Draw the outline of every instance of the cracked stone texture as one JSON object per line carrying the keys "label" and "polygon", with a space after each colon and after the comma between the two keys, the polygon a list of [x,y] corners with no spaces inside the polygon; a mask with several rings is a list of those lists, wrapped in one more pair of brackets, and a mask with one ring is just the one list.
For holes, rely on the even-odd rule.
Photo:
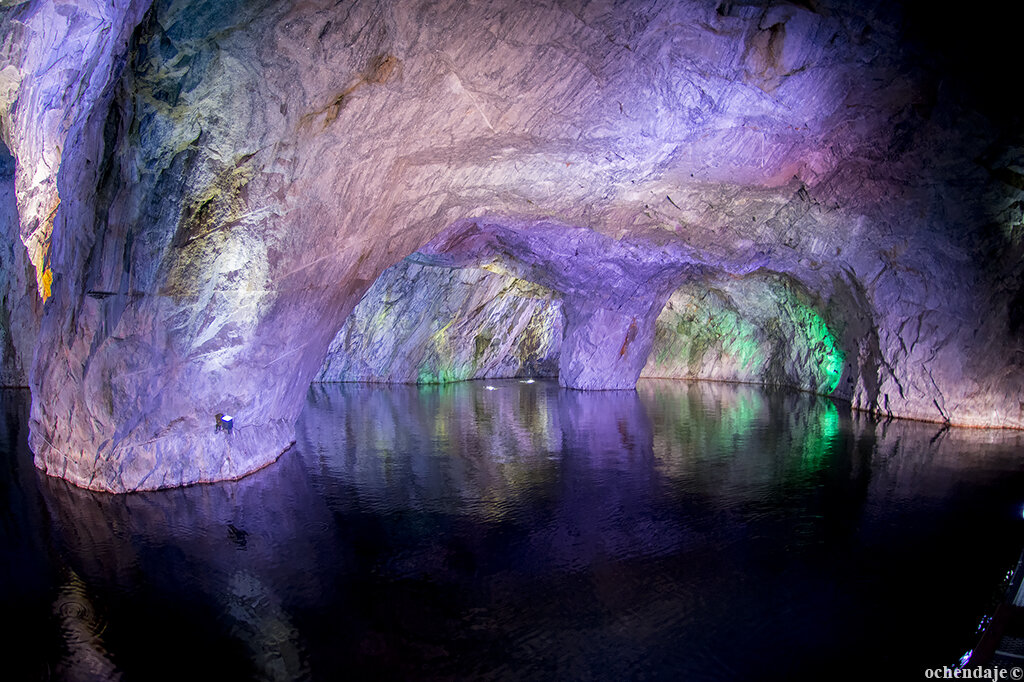
{"label": "cracked stone texture", "polygon": [[[273,461],[292,440],[305,393],[346,317],[379,274],[462,219],[503,215],[524,229],[572,226],[667,253],[663,272],[679,274],[698,262],[717,272],[756,266],[789,277],[818,302],[848,359],[839,388],[863,409],[970,425],[1024,427],[1020,327],[1024,311],[1021,207],[1024,203],[1024,143],[972,81],[908,29],[894,3],[823,2],[808,6],[701,2],[415,2],[159,2],[33,0],[0,5],[0,134],[13,156],[20,231],[44,306],[32,371],[31,443],[39,468],[85,487],[125,492],[237,477]],[[650,309],[605,302],[599,315],[631,313],[594,353],[614,356],[637,317],[637,340],[655,336]],[[214,432],[213,414],[235,414],[234,433]],[[581,304],[580,338],[599,339],[586,327],[597,311]],[[667,274],[650,300],[669,296]],[[575,259],[557,265],[572,274]]]}
{"label": "cracked stone texture", "polygon": [[0,246],[0,387],[27,387],[41,313],[41,304],[35,286],[36,279],[26,250],[20,239],[20,224],[17,208],[15,184],[15,162],[6,147],[0,141],[0,232],[3,236]]}
{"label": "cracked stone texture", "polygon": [[[484,262],[490,267],[514,272],[517,277],[543,285],[559,294],[566,320],[558,358],[558,376],[561,386],[582,389],[633,389],[649,354],[654,334],[654,322],[670,293],[683,279],[697,276],[708,267],[699,256],[673,240],[659,244],[651,238],[617,240],[586,228],[578,228],[550,221],[521,222],[487,215],[479,219],[458,221],[419,251],[419,257],[430,263],[462,268]],[[733,263],[724,259],[716,269],[740,274],[750,270],[760,261],[759,254],[740,254]]]}
{"label": "cracked stone texture", "polygon": [[[839,386],[847,358],[829,324],[818,311],[823,306],[794,280],[761,269],[742,277],[695,262],[663,272],[665,262],[685,263],[685,256],[613,240],[585,230],[533,225],[528,230],[480,219],[454,226],[408,259],[384,272],[367,292],[332,343],[317,381],[445,382],[484,377],[558,376],[563,387],[633,389],[638,377],[691,378],[790,386],[849,399],[855,365],[850,365],[845,386]],[[669,283],[690,279],[664,302],[656,284],[660,276]],[[544,281],[544,287],[510,275],[494,275],[486,271],[510,273]],[[561,324],[563,306],[568,312],[565,324]]]}
{"label": "cracked stone texture", "polygon": [[415,254],[383,272],[354,309],[331,344],[324,365],[315,379],[319,382],[443,383],[468,379],[557,376],[558,352],[562,336],[561,302],[545,287],[506,275],[492,273],[482,268],[450,268],[421,265]]}
{"label": "cracked stone texture", "polygon": [[[846,366],[846,355],[825,319],[817,312],[820,307],[799,284],[785,277],[761,271],[742,278],[720,278],[690,284],[675,291],[657,319],[654,346],[642,373],[643,377],[703,379],[793,387],[817,393],[848,398],[854,368]],[[839,386],[845,368],[848,384]]]}

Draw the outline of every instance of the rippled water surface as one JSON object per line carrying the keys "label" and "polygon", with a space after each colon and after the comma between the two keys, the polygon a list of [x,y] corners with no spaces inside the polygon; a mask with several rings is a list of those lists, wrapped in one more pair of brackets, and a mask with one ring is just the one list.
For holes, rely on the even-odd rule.
{"label": "rippled water surface", "polygon": [[277,463],[242,481],[116,497],[84,491],[36,473],[25,445],[28,395],[3,391],[0,586],[6,628],[5,679],[607,679],[771,680],[794,679],[923,679],[924,669],[952,663],[975,642],[974,629],[1021,550],[1024,471],[1019,433],[951,429],[911,422],[875,423],[824,398],[725,385],[643,380],[636,392],[572,392],[546,382],[503,381],[434,387],[335,385],[313,387],[297,431],[297,443]]}

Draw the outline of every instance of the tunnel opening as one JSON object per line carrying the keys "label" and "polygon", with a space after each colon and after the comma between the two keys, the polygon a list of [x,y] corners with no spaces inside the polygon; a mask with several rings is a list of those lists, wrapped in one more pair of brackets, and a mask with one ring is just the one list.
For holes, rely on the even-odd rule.
{"label": "tunnel opening", "polygon": [[[345,9],[317,12],[265,3],[194,7],[165,2],[93,36],[90,23],[68,21],[66,33],[20,29],[12,43],[55,53],[87,43],[97,79],[78,96],[51,102],[47,92],[75,92],[76,70],[48,69],[21,47],[9,53],[19,75],[18,110],[7,138],[19,156],[19,177],[46,183],[20,206],[25,227],[40,225],[31,249],[41,278],[47,275],[51,219],[58,218],[52,272],[57,272],[33,377],[32,443],[41,469],[83,485],[120,491],[233,478],[268,463],[290,445],[304,396],[344,318],[376,276],[457,217],[487,211],[530,217],[531,225],[492,220],[425,254],[430,267],[500,266],[562,311],[547,320],[512,309],[480,314],[502,324],[476,324],[459,354],[450,347],[465,336],[457,324],[417,325],[433,344],[419,360],[392,360],[410,368],[406,381],[450,381],[496,370],[553,375],[572,388],[630,388],[640,375],[679,374],[795,385],[812,390],[833,387],[828,340],[838,338],[847,368],[834,390],[896,415],[1021,427],[1019,364],[982,322],[993,307],[1018,331],[1016,294],[976,306],[970,296],[988,293],[977,278],[995,267],[973,256],[986,237],[967,198],[995,181],[1018,190],[1012,159],[986,164],[988,144],[1004,131],[981,121],[967,137],[956,122],[977,113],[895,46],[896,36],[875,11],[737,7],[695,22],[691,8],[669,3],[635,24],[628,8],[573,16],[557,6],[537,11],[538,24],[572,49],[552,52],[530,22],[508,21],[499,31],[487,6],[469,7],[456,24],[401,7],[351,20]],[[836,330],[831,279],[846,274],[869,312],[860,334]],[[694,333],[678,339],[661,316],[675,291],[686,286],[675,312]],[[537,222],[543,214],[606,231],[603,237]],[[220,412],[235,417],[233,437],[215,437],[208,420]],[[802,283],[755,286],[752,273],[761,268]],[[750,309],[729,277],[771,301]],[[648,363],[671,344],[684,344],[655,370]],[[731,319],[749,344],[726,334]],[[58,174],[64,201],[56,214]],[[565,234],[545,243],[544,231]],[[850,77],[867,67],[872,78]]]}
{"label": "tunnel opening", "polygon": [[357,305],[335,337],[316,382],[349,382],[353,381],[432,384],[483,378],[556,377],[564,322],[558,293],[549,288],[504,272],[495,264],[484,264],[478,267],[449,267],[427,264],[419,254],[410,255],[380,275]]}
{"label": "tunnel opening", "polygon": [[[834,313],[796,277],[765,268],[711,267],[685,252],[670,252],[651,244],[608,241],[590,230],[564,230],[492,219],[458,224],[378,276],[336,334],[315,383],[346,382],[440,384],[476,379],[559,379],[563,386],[578,388],[633,388],[638,378],[709,380],[792,388],[846,399],[852,371]],[[561,375],[585,346],[591,353],[581,362],[606,362],[595,374],[609,376],[608,385],[574,386]],[[616,366],[645,333],[649,338],[632,375],[615,379]],[[598,332],[573,345],[572,318],[588,314],[601,318]],[[637,294],[642,279],[645,295]]]}
{"label": "tunnel opening", "polygon": [[750,383],[776,387],[789,387],[825,395],[834,395],[840,387],[847,356],[837,336],[815,303],[813,295],[796,279],[785,274],[764,270],[742,277],[713,277],[708,280],[688,283],[675,291],[658,317],[655,346],[641,376],[652,378],[678,378]]}

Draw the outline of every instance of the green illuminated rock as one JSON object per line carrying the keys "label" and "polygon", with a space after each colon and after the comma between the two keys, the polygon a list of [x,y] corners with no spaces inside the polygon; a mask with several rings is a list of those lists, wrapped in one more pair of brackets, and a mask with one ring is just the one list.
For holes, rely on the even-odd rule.
{"label": "green illuminated rock", "polygon": [[692,282],[673,293],[657,321],[654,347],[642,374],[647,377],[704,379],[788,386],[825,394],[835,394],[843,374],[846,356],[833,332],[812,303],[811,297],[799,283],[778,274],[760,272],[741,278],[716,278],[709,282]]}

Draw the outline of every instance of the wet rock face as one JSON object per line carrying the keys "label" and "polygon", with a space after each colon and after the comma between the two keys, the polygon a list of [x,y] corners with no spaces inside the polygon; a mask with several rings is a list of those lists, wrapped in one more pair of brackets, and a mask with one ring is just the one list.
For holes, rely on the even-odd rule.
{"label": "wet rock face", "polygon": [[[658,339],[656,319],[672,292],[707,275],[745,277],[759,268],[794,281],[846,354],[837,392],[867,409],[959,423],[1023,426],[1019,340],[1022,276],[1018,146],[926,57],[905,47],[897,9],[849,2],[762,6],[705,2],[559,3],[483,2],[170,2],[33,0],[0,6],[0,132],[14,159],[18,229],[44,309],[32,369],[32,446],[41,469],[90,488],[126,491],[237,477],[273,461],[289,443],[306,392],[344,320],[381,272],[449,229],[452,235],[488,215],[480,249],[465,249],[459,268],[486,252],[515,255],[512,275],[560,292],[566,323],[559,373],[563,383],[581,388],[628,387]],[[235,417],[231,434],[213,429],[218,412]],[[461,252],[451,244],[433,253],[438,265]]]}
{"label": "wet rock face", "polygon": [[[450,267],[463,267],[484,262],[515,273],[517,277],[538,283],[558,294],[566,320],[559,352],[558,378],[562,386],[584,390],[603,389],[633,389],[650,350],[654,332],[654,321],[674,287],[685,278],[701,273],[707,266],[700,257],[678,243],[659,243],[645,238],[616,240],[590,230],[547,221],[525,222],[486,216],[476,220],[458,221],[422,249],[419,256],[429,262]],[[721,263],[717,269],[742,272],[753,267],[751,258],[743,254],[734,261]]]}
{"label": "wet rock face", "polygon": [[657,320],[653,348],[641,375],[646,377],[704,379],[794,387],[826,395],[849,398],[848,386],[839,386],[844,373],[849,377],[855,369],[846,362],[846,353],[828,322],[819,311],[822,307],[798,283],[779,275],[761,271],[742,278],[720,278],[681,287],[673,293]]}
{"label": "wet rock face", "polygon": [[[850,399],[849,382],[840,387],[841,378],[856,372],[833,329],[851,310],[822,312],[823,306],[797,280],[763,270],[740,276],[691,262],[669,271],[666,282],[688,279],[667,297],[657,295],[656,276],[644,267],[645,262],[664,264],[667,252],[619,243],[602,243],[602,237],[569,229],[520,231],[481,220],[447,231],[421,252],[386,270],[370,288],[334,340],[317,381],[361,381],[411,383],[444,383],[474,378],[557,376],[563,386],[580,389],[634,389],[638,377],[706,379],[791,387]],[[644,295],[619,292],[601,302],[602,296],[615,286],[644,290]],[[614,262],[617,275],[614,282],[597,274]],[[514,272],[545,280],[547,287],[509,275]],[[591,240],[603,248],[581,250],[578,244]],[[571,272],[588,274],[572,282]],[[565,262],[547,262],[560,254]],[[564,239],[576,231],[578,239]]]}
{"label": "wet rock face", "polygon": [[653,320],[656,316],[656,308],[651,308],[644,314],[636,315],[629,311],[610,310],[605,307],[567,306],[566,336],[563,343],[560,365],[559,382],[563,386],[585,390],[606,389],[633,389],[647,358],[652,342]]}
{"label": "wet rock face", "polygon": [[[104,98],[104,91],[120,72],[131,34],[148,6],[147,0],[84,0],[80,2],[0,2],[0,18],[3,58],[0,62],[0,136],[17,159],[16,192],[20,219],[19,234],[35,271],[37,293],[44,299],[50,296],[54,272],[52,265],[52,234],[61,200],[59,175],[67,151],[74,155],[86,141],[74,137]],[[74,181],[67,186],[69,194],[80,187]]]}
{"label": "wet rock face", "polygon": [[556,376],[563,327],[561,303],[548,288],[507,275],[497,274],[484,269],[436,267],[419,263],[415,254],[383,272],[350,315],[332,343],[316,382],[444,383],[469,379]]}
{"label": "wet rock face", "polygon": [[34,273],[25,248],[20,239],[20,225],[17,207],[15,184],[15,162],[6,147],[0,142],[0,232],[3,236],[0,246],[0,387],[27,387],[29,373],[36,344],[41,306],[36,290]]}

